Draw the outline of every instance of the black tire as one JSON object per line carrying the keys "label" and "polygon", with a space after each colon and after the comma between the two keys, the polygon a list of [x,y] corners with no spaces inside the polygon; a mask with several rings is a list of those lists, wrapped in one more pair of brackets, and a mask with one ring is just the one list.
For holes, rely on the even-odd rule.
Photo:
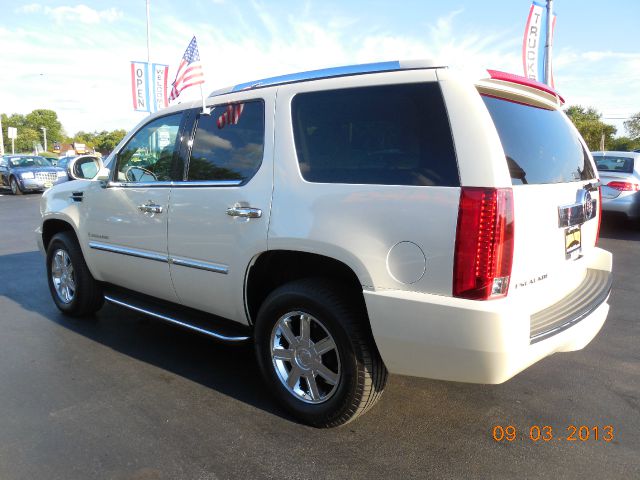
{"label": "black tire", "polygon": [[[64,314],[75,317],[87,316],[93,314],[101,308],[104,302],[104,298],[101,286],[92,276],[85,262],[81,249],[75,236],[70,232],[62,232],[53,236],[48,246],[46,255],[48,284],[53,299],[56,305]],[[73,270],[71,274],[75,288],[71,301],[65,301],[56,290],[52,273],[54,257],[58,251],[66,252]]]}
{"label": "black tire", "polygon": [[[319,428],[334,427],[348,423],[372,407],[380,397],[386,384],[387,372],[375,345],[362,307],[342,294],[347,289],[323,279],[305,279],[286,284],[273,291],[262,304],[257,317],[255,329],[255,346],[257,358],[263,377],[280,404],[297,419],[306,424]],[[323,330],[316,326],[323,336],[329,333],[336,347],[328,354],[339,356],[338,379],[329,396],[320,403],[307,403],[286,387],[272,357],[273,338],[285,338],[271,335],[279,321],[291,312],[303,313],[322,325]],[[293,361],[285,361],[289,372],[293,372]],[[317,379],[324,380],[314,372],[314,385]],[[305,377],[304,384],[309,386]],[[294,358],[299,358],[298,352]],[[289,344],[288,349],[294,348]]]}
{"label": "black tire", "polygon": [[16,178],[12,176],[10,179],[10,188],[13,195],[23,195],[24,192],[22,191],[18,182]]}

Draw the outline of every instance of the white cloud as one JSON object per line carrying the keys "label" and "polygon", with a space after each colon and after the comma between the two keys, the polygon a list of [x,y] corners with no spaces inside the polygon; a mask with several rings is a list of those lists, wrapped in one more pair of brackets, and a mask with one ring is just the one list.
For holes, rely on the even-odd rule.
{"label": "white cloud", "polygon": [[56,23],[72,25],[78,22],[85,24],[97,24],[102,21],[113,22],[122,17],[123,13],[119,10],[113,7],[105,10],[97,10],[82,4],[74,6],[65,6],[53,7],[43,6],[39,4],[29,4],[15,9],[19,13],[31,14],[42,13],[52,17]]}
{"label": "white cloud", "polygon": [[624,118],[632,115],[640,110],[640,53],[627,53],[608,51],[592,51],[582,52],[571,49],[557,50],[554,59],[554,75],[559,92],[564,96],[568,104],[577,104],[594,107],[605,117],[604,121],[616,126],[618,135],[624,135],[625,131],[623,126]]}
{"label": "white cloud", "polygon": [[25,14],[36,13],[42,11],[43,7],[39,4],[28,4],[17,8],[15,11],[19,13],[27,13]]}

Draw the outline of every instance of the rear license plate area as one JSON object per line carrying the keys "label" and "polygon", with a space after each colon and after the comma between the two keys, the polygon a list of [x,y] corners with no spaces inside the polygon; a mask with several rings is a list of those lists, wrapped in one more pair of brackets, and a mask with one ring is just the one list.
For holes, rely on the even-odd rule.
{"label": "rear license plate area", "polygon": [[576,258],[581,252],[581,226],[579,225],[577,226],[569,227],[565,229],[565,255],[566,259]]}

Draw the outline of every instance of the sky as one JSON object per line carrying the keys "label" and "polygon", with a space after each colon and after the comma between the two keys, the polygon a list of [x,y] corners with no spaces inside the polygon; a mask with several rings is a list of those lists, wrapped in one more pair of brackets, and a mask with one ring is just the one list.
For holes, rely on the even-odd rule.
{"label": "sky", "polygon": [[[192,37],[196,36],[205,77],[204,94],[220,88],[271,76],[326,67],[391,60],[430,58],[460,71],[472,81],[487,76],[486,68],[522,74],[522,38],[531,2],[527,0],[447,1],[423,0],[326,0],[320,1],[260,0],[150,0],[151,62],[169,64],[169,83],[173,80],[179,62]],[[39,107],[56,111],[67,133],[133,128],[147,114],[133,111],[129,62],[147,59],[146,0],[85,1],[79,4],[71,0],[30,2],[0,0],[0,112],[26,114]],[[639,0],[554,0],[557,23],[553,49],[553,67],[556,88],[570,106],[578,104],[595,108],[624,135],[623,120],[640,111],[640,42],[638,38]],[[198,86],[184,90],[177,101],[200,99]]]}

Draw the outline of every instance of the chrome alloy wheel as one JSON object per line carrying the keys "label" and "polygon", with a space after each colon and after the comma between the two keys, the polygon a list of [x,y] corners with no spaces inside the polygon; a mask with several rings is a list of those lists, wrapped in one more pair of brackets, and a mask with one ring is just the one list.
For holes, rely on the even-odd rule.
{"label": "chrome alloy wheel", "polygon": [[336,344],[332,336],[320,321],[310,314],[298,311],[293,311],[281,316],[274,326],[271,337],[271,358],[278,377],[287,390],[296,398],[306,403],[317,404],[327,401],[335,392],[339,383],[341,372],[340,360]]}
{"label": "chrome alloy wheel", "polygon": [[72,302],[75,296],[76,290],[74,271],[72,262],[68,252],[62,249],[57,249],[52,256],[51,271],[51,278],[57,295],[62,302],[66,304]]}

